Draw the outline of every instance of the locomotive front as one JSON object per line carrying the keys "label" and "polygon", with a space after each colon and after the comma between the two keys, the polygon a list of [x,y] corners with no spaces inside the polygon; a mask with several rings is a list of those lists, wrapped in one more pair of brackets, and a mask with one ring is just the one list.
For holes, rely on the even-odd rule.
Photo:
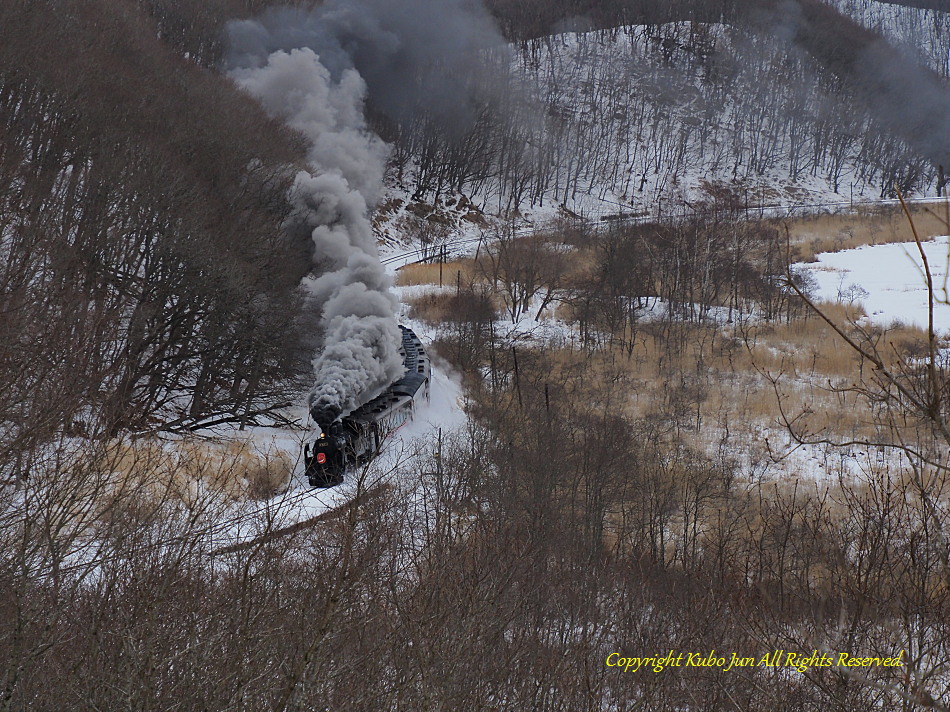
{"label": "locomotive front", "polygon": [[311,486],[320,487],[329,487],[342,483],[344,478],[345,464],[345,441],[339,434],[322,432],[312,445],[305,445],[304,456],[307,477]]}

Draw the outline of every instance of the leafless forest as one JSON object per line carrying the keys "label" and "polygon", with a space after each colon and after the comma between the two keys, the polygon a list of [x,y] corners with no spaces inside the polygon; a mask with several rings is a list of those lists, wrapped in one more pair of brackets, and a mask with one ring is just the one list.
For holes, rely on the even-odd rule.
{"label": "leafless forest", "polygon": [[[801,25],[778,28],[783,5],[762,0],[648,1],[492,0],[486,4],[508,44],[484,55],[481,69],[458,79],[478,110],[453,127],[423,103],[395,115],[368,95],[367,121],[390,146],[389,177],[421,204],[436,206],[449,195],[477,196],[482,235],[470,255],[404,268],[397,283],[420,287],[408,314],[441,334],[431,348],[464,382],[469,427],[419,444],[385,472],[373,464],[353,473],[356,497],[298,527],[281,527],[272,503],[293,465],[280,455],[209,445],[193,436],[211,425],[286,424],[285,406],[302,398],[319,333],[300,284],[313,265],[307,227],[287,195],[308,154],[304,138],[269,116],[222,72],[225,22],[259,15],[271,0],[5,0],[0,12],[0,710],[789,710],[950,709],[949,366],[946,339],[931,328],[871,327],[856,304],[819,303],[809,277],[792,266],[843,244],[923,239],[950,231],[947,206],[870,208],[847,217],[752,218],[748,203],[783,199],[759,188],[762,176],[824,180],[837,192],[859,183],[883,197],[944,190],[943,125],[927,113],[945,100],[949,14],[925,8],[895,24],[883,2],[800,0]],[[627,672],[605,664],[608,656],[665,655],[670,651],[756,657],[778,650],[903,659],[900,667],[685,667]],[[624,198],[621,212],[638,213],[650,199],[651,221],[587,221],[564,209],[558,222],[525,234],[518,210],[587,196]],[[870,49],[887,61],[910,36],[921,42],[912,91],[921,101],[901,123],[905,94],[862,75]],[[826,453],[825,477],[775,477],[775,464],[798,445]],[[543,313],[567,325],[564,331],[526,342],[505,327]],[[732,176],[683,209],[682,181],[725,169]],[[874,454],[850,469],[835,457],[855,447]],[[242,544],[222,543],[223,532],[241,526]],[[930,308],[948,307],[932,283]]]}

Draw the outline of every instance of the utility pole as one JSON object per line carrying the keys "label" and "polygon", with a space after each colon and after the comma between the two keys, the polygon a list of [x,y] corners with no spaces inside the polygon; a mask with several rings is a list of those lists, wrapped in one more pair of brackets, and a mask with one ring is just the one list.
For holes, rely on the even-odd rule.
{"label": "utility pole", "polygon": [[497,393],[496,357],[495,352],[495,338],[494,325],[493,321],[489,321],[490,333],[490,341],[489,346],[490,356],[491,384],[493,403]]}
{"label": "utility pole", "polygon": [[519,407],[523,409],[523,405],[522,394],[520,386],[520,378],[516,347],[512,345],[512,350],[514,366],[514,370],[516,390],[518,398]]}

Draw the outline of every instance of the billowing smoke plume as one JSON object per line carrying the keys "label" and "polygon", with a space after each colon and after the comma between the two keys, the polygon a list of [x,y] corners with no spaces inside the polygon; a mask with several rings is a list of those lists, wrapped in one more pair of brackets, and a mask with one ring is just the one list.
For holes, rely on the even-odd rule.
{"label": "billowing smoke plume", "polygon": [[864,47],[854,67],[859,89],[880,119],[895,133],[900,136],[912,147],[935,164],[950,167],[950,86],[933,71],[925,67],[881,39]]}
{"label": "billowing smoke plume", "polygon": [[365,128],[362,110],[365,85],[355,70],[345,69],[335,81],[311,48],[271,53],[261,66],[235,69],[232,74],[238,83],[261,102],[267,111],[282,118],[310,139],[309,159],[314,172],[298,172],[291,191],[296,211],[295,220],[305,222],[312,235],[314,271],[320,274],[304,280],[315,308],[320,310],[326,346],[314,361],[315,384],[308,398],[312,415],[323,426],[375,396],[404,371],[399,353],[400,333],[394,317],[396,301],[390,290],[390,282],[378,259],[376,244],[368,217],[368,205],[378,197],[387,147]]}
{"label": "billowing smoke plume", "polygon": [[463,126],[472,120],[478,99],[469,95],[462,79],[479,65],[473,56],[489,47],[504,47],[487,14],[478,4],[459,0],[333,0],[309,11],[286,8],[269,10],[258,19],[229,24],[230,74],[269,111],[309,138],[312,173],[298,173],[292,192],[298,220],[305,222],[313,237],[313,276],[304,280],[325,331],[325,346],[314,362],[315,384],[308,398],[314,421],[325,426],[377,395],[403,373],[398,351],[401,336],[394,317],[396,305],[386,273],[381,266],[367,213],[379,196],[387,147],[366,128],[363,109],[368,84],[375,108],[399,122],[421,107],[444,123]]}

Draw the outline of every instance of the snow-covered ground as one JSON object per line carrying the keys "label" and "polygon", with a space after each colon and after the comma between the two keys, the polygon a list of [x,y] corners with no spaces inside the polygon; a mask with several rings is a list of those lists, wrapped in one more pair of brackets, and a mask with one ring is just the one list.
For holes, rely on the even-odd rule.
{"label": "snow-covered ground", "polygon": [[[907,456],[899,450],[853,444],[846,447],[836,446],[832,441],[846,441],[850,438],[838,433],[825,433],[830,442],[797,443],[784,426],[774,420],[755,424],[747,431],[735,427],[730,433],[730,456],[738,462],[741,471],[749,481],[757,482],[812,483],[826,487],[837,482],[855,482],[881,471],[899,472],[909,466]],[[716,457],[715,448],[711,447],[705,449],[710,456]],[[706,438],[713,439],[720,434],[714,429]]]}
{"label": "snow-covered ground", "polygon": [[[399,473],[412,468],[414,458],[418,457],[424,445],[435,442],[440,429],[446,434],[464,428],[466,421],[463,405],[463,394],[460,380],[441,359],[433,358],[429,401],[418,405],[413,418],[397,431],[387,442],[382,453],[360,475],[363,481],[357,482],[357,476],[349,472],[343,484],[329,488],[311,488],[304,475],[302,452],[303,443],[314,438],[312,430],[290,430],[266,428],[251,428],[245,436],[265,447],[269,446],[281,450],[296,462],[288,488],[262,506],[237,508],[232,525],[222,527],[215,535],[218,547],[251,539],[260,533],[262,521],[266,519],[271,529],[287,526],[315,517],[343,504],[353,498],[359,487],[364,489],[383,483],[398,484]],[[431,335],[423,323],[402,321],[416,331],[425,344],[430,341]],[[306,408],[298,406],[300,422],[306,422]]]}
{"label": "snow-covered ground", "polygon": [[[878,197],[877,188],[857,180],[858,171],[847,158],[837,177],[837,192],[830,177],[819,171],[799,171],[789,166],[784,142],[778,146],[777,155],[760,173],[752,169],[746,157],[734,162],[725,146],[747,150],[737,128],[745,111],[727,89],[706,87],[695,66],[675,82],[697,98],[683,106],[663,106],[640,86],[643,80],[666,76],[652,45],[655,39],[642,27],[629,27],[608,37],[598,33],[570,33],[552,38],[519,70],[531,75],[531,59],[536,63],[535,89],[585,126],[596,106],[602,117],[617,120],[611,104],[616,88],[633,81],[652,132],[681,136],[682,150],[671,148],[645,136],[643,126],[634,130],[621,121],[622,130],[605,144],[604,172],[583,172],[568,191],[569,175],[558,195],[520,206],[517,225],[525,230],[573,213],[597,222],[605,215],[623,213],[658,214],[690,209],[690,204],[708,198],[711,188],[729,190],[755,212],[765,206],[840,206]],[[821,299],[862,302],[872,320],[927,324],[926,291],[914,245],[881,245],[819,256],[818,262],[801,266],[815,277]],[[443,233],[434,242],[448,242],[448,254],[470,253],[483,236],[488,238],[501,220],[492,216],[492,195],[445,195],[435,206],[413,201],[411,187],[388,179],[384,203],[389,206],[378,214],[373,226],[384,244],[380,255],[390,272],[423,256],[418,231],[440,224]],[[461,382],[447,365],[434,359],[430,401],[419,409],[414,420],[398,431],[372,466],[371,479],[395,478],[420,450],[418,443],[466,426]],[[267,504],[279,510],[282,526],[316,516],[351,499],[356,486],[351,477],[339,488],[311,489],[303,476],[302,445],[312,432],[255,428],[248,437],[287,453],[296,463],[288,490]],[[761,460],[768,476],[784,477],[806,472],[820,479],[834,472],[855,474],[868,453],[837,453],[815,447],[795,447],[776,432]],[[534,309],[514,320],[499,318],[495,332],[511,341],[567,344],[574,336],[570,327],[546,314],[536,321]],[[405,302],[434,287],[402,287],[395,290],[404,305],[399,319],[430,344],[438,330],[409,318]],[[947,239],[927,242],[927,253],[940,290],[937,296],[946,299]],[[711,25],[707,30],[714,45],[728,52],[733,41],[726,28]],[[936,312],[938,330],[950,331],[950,307],[939,305]],[[591,138],[567,130],[567,142],[577,148]],[[713,128],[711,139],[696,128],[696,119]],[[237,526],[228,535],[235,541],[247,536]],[[664,31],[679,39],[687,27]],[[299,406],[298,421],[307,422],[306,408]],[[659,303],[646,318],[663,311]]]}
{"label": "snow-covered ground", "polygon": [[[359,487],[371,487],[384,481],[410,493],[414,485],[404,473],[416,471],[414,459],[435,442],[440,428],[445,436],[466,426],[463,389],[459,377],[442,361],[434,357],[430,400],[419,407],[414,418],[395,434],[359,484],[352,475],[338,488],[311,489],[303,474],[302,445],[314,435],[309,429],[255,427],[221,434],[223,438],[249,442],[251,449],[258,452],[282,452],[295,464],[287,490],[266,502],[238,502],[222,510],[222,515],[209,531],[209,548],[216,549],[252,540],[264,531],[310,520],[352,500]],[[870,317],[883,322],[898,320],[926,325],[926,289],[915,244],[882,245],[819,255],[818,262],[798,265],[816,277],[820,299],[863,302]],[[796,479],[820,483],[857,475],[886,463],[881,454],[854,446],[846,451],[824,446],[798,446],[789,440],[786,430],[762,423],[741,447],[744,471],[756,479],[790,481]],[[496,334],[513,342],[566,345],[573,335],[570,327],[547,313],[535,321],[536,309],[530,309],[514,321],[501,317],[496,324]],[[399,321],[414,329],[426,345],[438,336],[438,330],[421,321],[409,319],[407,301],[439,287],[431,286],[394,288],[402,304]],[[939,238],[924,244],[940,297],[946,299],[948,253],[948,238]],[[394,277],[406,249],[395,246],[383,250],[382,257]],[[938,329],[950,331],[950,306],[939,304],[936,311]],[[308,423],[307,411],[302,402],[285,415],[301,424]],[[662,312],[662,303],[653,307]]]}
{"label": "snow-covered ground", "polygon": [[[548,196],[519,205],[518,226],[524,230],[564,216],[579,215],[598,223],[607,214],[658,214],[690,209],[691,204],[723,192],[755,211],[766,205],[844,204],[877,196],[877,188],[860,180],[854,163],[860,144],[851,145],[833,181],[827,170],[805,170],[793,165],[790,155],[792,140],[772,116],[756,114],[757,100],[736,89],[742,84],[708,80],[693,54],[695,26],[664,27],[659,35],[644,27],[621,28],[613,33],[566,33],[541,42],[536,56],[521,56],[521,75],[560,117],[564,166]],[[817,263],[802,266],[816,277],[820,298],[862,301],[871,319],[927,324],[926,291],[914,245],[885,245],[820,256]],[[256,427],[222,434],[224,438],[249,442],[256,452],[281,451],[295,464],[287,490],[266,502],[235,503],[214,529],[215,547],[243,541],[259,532],[263,524],[285,526],[317,516],[350,500],[357,489],[352,477],[339,487],[312,490],[303,476],[302,445],[313,434],[303,426],[298,429]],[[414,226],[447,225],[440,239],[452,241],[449,252],[472,251],[483,233],[488,239],[501,221],[491,216],[492,194],[442,196],[438,221],[426,221],[426,205],[413,205],[411,188],[389,180],[385,196],[393,207],[373,224],[386,245],[381,256],[393,275],[396,267],[420,258]],[[397,479],[420,450],[419,443],[466,425],[461,382],[447,365],[434,359],[430,401],[419,408],[414,419],[397,432],[371,467],[370,479]],[[564,323],[547,315],[535,321],[533,308],[514,320],[499,319],[496,332],[512,341],[567,344],[575,335]],[[788,457],[769,456],[772,472],[829,471],[829,452],[780,444],[775,451],[788,450]],[[752,159],[748,137],[740,128],[751,121],[779,136],[768,159]],[[926,243],[940,298],[946,300],[947,238]],[[723,26],[698,28],[708,35],[700,41],[728,56],[738,40]],[[423,322],[409,320],[405,310],[400,319],[429,344],[438,333]],[[950,331],[950,307],[941,304],[936,308],[937,330]],[[287,415],[304,425],[309,420],[302,402]],[[670,58],[656,50],[661,37],[674,43]],[[591,166],[577,168],[573,156],[597,155]],[[413,288],[400,288],[399,297],[409,299]],[[688,99],[679,105],[670,98],[677,92]],[[676,73],[669,72],[673,59],[681,65]],[[633,96],[637,112],[628,111]],[[840,470],[849,456],[841,455]]]}
{"label": "snow-covered ground", "polygon": [[[862,304],[870,320],[883,325],[900,322],[926,328],[928,323],[928,290],[922,260],[916,244],[912,242],[865,246],[839,252],[818,254],[817,262],[798,264],[797,268],[805,270],[816,280],[818,298],[827,301]],[[935,291],[934,324],[937,332],[950,332],[950,307],[948,303],[948,264],[950,260],[950,245],[946,236],[921,243],[932,273]]]}
{"label": "snow-covered ground", "polygon": [[[465,427],[468,421],[463,408],[464,393],[459,377],[442,361],[434,357],[430,400],[419,407],[414,418],[394,435],[358,485],[353,474],[340,486],[324,489],[311,488],[303,475],[302,445],[314,435],[310,429],[252,427],[244,431],[222,433],[222,437],[246,442],[257,452],[281,451],[295,464],[287,490],[266,502],[241,501],[226,508],[208,533],[210,551],[253,540],[263,532],[312,519],[352,500],[359,487],[372,487],[383,482],[395,485],[410,496],[415,483],[407,480],[405,473],[416,471],[413,460],[434,443],[440,428],[445,435]],[[873,319],[926,324],[926,292],[915,244],[883,245],[820,255],[817,263],[799,265],[814,275],[821,299],[863,302]],[[763,424],[738,445],[744,470],[752,479],[789,482],[797,479],[822,485],[842,477],[855,478],[872,468],[888,464],[880,453],[858,447],[842,450],[820,445],[796,446],[783,428]],[[513,342],[564,345],[573,337],[570,327],[548,314],[535,321],[536,306],[515,319],[501,317],[496,324],[496,334]],[[426,345],[438,336],[438,329],[408,317],[407,301],[440,288],[428,285],[393,289],[402,303],[398,321],[414,329]],[[949,241],[944,237],[924,244],[941,297],[945,297]],[[394,246],[383,250],[382,256],[394,278],[406,249]],[[938,329],[950,330],[950,306],[940,305],[937,309]],[[301,402],[285,415],[302,424],[309,422],[305,406]],[[664,304],[654,304],[654,310],[662,313]],[[73,560],[82,561],[80,552]]]}
{"label": "snow-covered ground", "polygon": [[[884,326],[899,322],[926,328],[928,321],[928,292],[923,262],[915,242],[867,246],[831,253],[818,254],[816,262],[797,264],[797,268],[806,271],[815,281],[815,297],[824,301],[863,305],[869,321]],[[761,426],[742,450],[749,471],[771,480],[802,479],[819,483],[862,476],[882,467],[896,471],[907,467],[906,457],[900,451],[854,445],[844,448],[821,444],[800,445],[792,441],[784,428]],[[947,237],[938,237],[921,244],[933,277],[935,292],[934,323],[937,333],[950,333],[950,306],[948,302],[948,265],[950,261],[950,244]],[[827,433],[831,440],[839,439],[840,434]]]}

